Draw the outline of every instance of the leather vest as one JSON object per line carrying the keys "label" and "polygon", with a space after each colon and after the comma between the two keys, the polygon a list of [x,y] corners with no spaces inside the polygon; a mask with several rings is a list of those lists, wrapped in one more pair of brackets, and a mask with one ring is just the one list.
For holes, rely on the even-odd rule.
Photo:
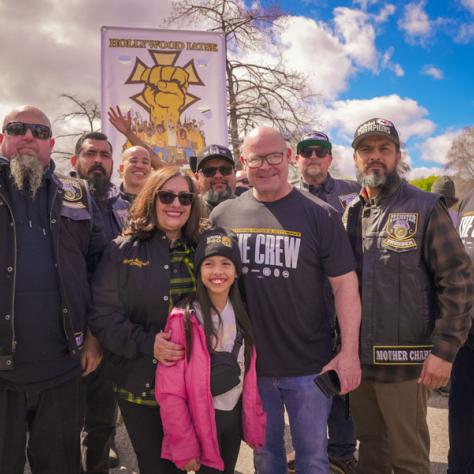
{"label": "leather vest", "polygon": [[362,307],[361,344],[361,364],[388,365],[413,365],[423,363],[431,347],[431,334],[437,314],[437,303],[432,279],[424,261],[423,248],[424,233],[430,214],[440,196],[422,191],[401,180],[392,194],[375,200],[373,204],[364,203],[362,198],[352,202],[346,210],[345,221],[350,240],[358,260],[358,271],[360,282]]}

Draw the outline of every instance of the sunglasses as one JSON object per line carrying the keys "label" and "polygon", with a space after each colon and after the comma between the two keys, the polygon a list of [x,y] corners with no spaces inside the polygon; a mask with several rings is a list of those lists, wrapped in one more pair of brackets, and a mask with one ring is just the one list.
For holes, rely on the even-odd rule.
{"label": "sunglasses", "polygon": [[324,148],[313,148],[305,147],[300,150],[299,155],[306,159],[311,158],[313,154],[314,153],[316,157],[320,158],[324,158],[325,157],[330,153],[328,149]]}
{"label": "sunglasses", "polygon": [[232,174],[234,168],[230,165],[226,165],[224,166],[215,167],[211,166],[204,168],[203,167],[200,171],[206,178],[214,177],[218,170],[222,176],[228,176]]}
{"label": "sunglasses", "polygon": [[193,203],[194,197],[194,193],[188,192],[180,192],[177,194],[169,191],[161,190],[157,192],[157,196],[159,200],[162,204],[168,205],[173,203],[177,197],[179,202],[182,206],[189,206]]}
{"label": "sunglasses", "polygon": [[34,138],[45,140],[51,138],[52,134],[51,128],[45,125],[39,124],[35,124],[20,122],[11,122],[3,127],[3,132],[11,136],[24,136],[28,130],[30,130]]}

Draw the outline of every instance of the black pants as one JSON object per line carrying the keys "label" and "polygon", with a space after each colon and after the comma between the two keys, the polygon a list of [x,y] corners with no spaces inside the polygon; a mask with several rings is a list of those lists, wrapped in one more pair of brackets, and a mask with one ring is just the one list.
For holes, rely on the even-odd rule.
{"label": "black pants", "polygon": [[204,465],[199,469],[199,474],[216,474],[220,473],[227,474],[234,474],[235,466],[238,458],[242,436],[242,412],[241,403],[240,401],[232,411],[227,411],[215,410],[215,416],[220,450],[224,463],[224,471],[217,470]]}
{"label": "black pants", "polygon": [[117,404],[116,395],[110,373],[110,366],[107,358],[104,358],[102,362],[95,371],[83,379],[81,389],[83,393],[83,410],[84,426],[83,453],[85,474],[109,474],[108,462],[110,445],[114,438],[117,413]]}
{"label": "black pants", "polygon": [[[78,474],[80,470],[80,451],[79,446],[80,428],[79,405],[80,399],[79,378],[75,377],[57,386],[39,391],[26,389],[19,390],[0,388],[0,473],[5,474],[23,474],[26,461],[25,456],[25,445],[31,469],[33,474]],[[29,437],[27,442],[27,432]]]}
{"label": "black pants", "polygon": [[182,474],[182,472],[170,461],[161,458],[161,449],[163,437],[163,429],[161,420],[159,407],[151,407],[128,402],[123,400],[119,400],[119,407],[124,420],[125,425],[137,458],[140,474]]}
{"label": "black pants", "polygon": [[[454,362],[451,377],[451,386],[449,398],[449,433],[450,447],[448,457],[448,474],[463,474],[474,473],[474,350],[467,346],[463,346],[459,351]],[[471,335],[468,342],[473,340]]]}

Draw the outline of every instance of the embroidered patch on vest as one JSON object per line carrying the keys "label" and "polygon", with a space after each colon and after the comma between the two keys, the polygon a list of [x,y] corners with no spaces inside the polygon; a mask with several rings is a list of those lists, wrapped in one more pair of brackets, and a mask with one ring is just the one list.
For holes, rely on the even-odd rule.
{"label": "embroidered patch on vest", "polygon": [[81,186],[77,180],[73,179],[65,178],[61,178],[62,183],[64,192],[63,199],[63,205],[67,207],[76,208],[84,208],[87,206],[82,202],[83,196],[83,191]]}
{"label": "embroidered patch on vest", "polygon": [[134,259],[125,259],[121,262],[126,265],[135,266],[139,268],[142,268],[149,265],[149,261],[144,261],[137,258],[132,258]]}
{"label": "embroidered patch on vest", "polygon": [[398,251],[402,250],[413,249],[417,247],[416,240],[413,238],[417,233],[419,213],[390,213],[388,217],[387,223],[385,228],[387,232],[388,236],[382,243],[382,246],[386,248]]}
{"label": "embroidered patch on vest", "polygon": [[337,196],[344,210],[356,197],[358,193],[351,193],[349,194]]}
{"label": "embroidered patch on vest", "polygon": [[421,365],[431,352],[432,345],[417,345],[415,346],[373,346],[373,365]]}

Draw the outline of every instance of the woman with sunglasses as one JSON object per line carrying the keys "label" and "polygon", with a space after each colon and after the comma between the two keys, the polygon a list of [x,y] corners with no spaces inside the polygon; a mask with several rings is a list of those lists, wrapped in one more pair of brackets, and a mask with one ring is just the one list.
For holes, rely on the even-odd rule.
{"label": "woman with sunglasses", "polygon": [[114,381],[116,385],[120,409],[137,458],[141,474],[174,474],[180,472],[172,462],[159,458],[163,434],[160,412],[155,400],[154,389],[154,377],[158,356],[157,341],[170,336],[163,332],[170,309],[184,297],[195,291],[195,279],[193,271],[193,249],[198,233],[201,206],[192,179],[176,167],[167,167],[154,172],[148,179],[131,208],[129,221],[122,236],[113,241],[104,254],[93,280],[93,307],[89,320],[91,329],[106,349],[112,353]]}

